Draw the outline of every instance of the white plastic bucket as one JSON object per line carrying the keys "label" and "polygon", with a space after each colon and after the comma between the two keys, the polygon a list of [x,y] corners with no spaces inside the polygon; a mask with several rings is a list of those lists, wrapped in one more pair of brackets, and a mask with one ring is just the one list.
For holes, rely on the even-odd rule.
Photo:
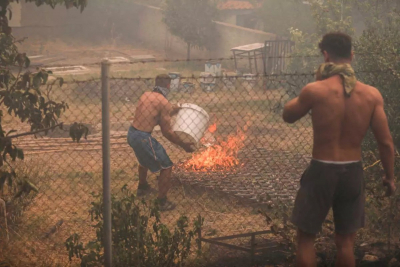
{"label": "white plastic bucket", "polygon": [[182,104],[182,108],[177,114],[173,128],[173,130],[183,141],[188,142],[198,143],[203,136],[207,128],[209,121],[209,116],[205,110],[198,106],[193,104]]}

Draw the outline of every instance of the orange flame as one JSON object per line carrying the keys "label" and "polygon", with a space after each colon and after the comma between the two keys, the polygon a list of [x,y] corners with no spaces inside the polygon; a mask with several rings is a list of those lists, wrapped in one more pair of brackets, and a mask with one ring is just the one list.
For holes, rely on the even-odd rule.
{"label": "orange flame", "polygon": [[[244,146],[244,141],[246,137],[244,133],[238,129],[237,134],[228,136],[226,141],[221,141],[217,144],[207,148],[206,150],[199,154],[193,155],[191,159],[185,163],[184,162],[184,167],[189,170],[200,171],[212,171],[219,170],[223,171],[232,170],[232,168],[237,167],[240,163],[238,157],[238,153]],[[209,127],[209,132],[215,132],[217,128],[217,124],[214,124]]]}
{"label": "orange flame", "polygon": [[208,129],[209,132],[211,133],[215,133],[217,129],[217,124],[215,123],[211,125],[210,125]]}

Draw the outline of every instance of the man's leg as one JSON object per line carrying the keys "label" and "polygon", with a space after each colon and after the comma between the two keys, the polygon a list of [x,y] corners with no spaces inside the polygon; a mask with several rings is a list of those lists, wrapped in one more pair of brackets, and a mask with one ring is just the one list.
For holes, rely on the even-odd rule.
{"label": "man's leg", "polygon": [[139,176],[139,185],[143,184],[147,184],[147,180],[148,168],[145,167],[139,164],[138,170]]}
{"label": "man's leg", "polygon": [[346,234],[342,235],[340,234],[336,234],[335,239],[335,241],[337,249],[337,258],[335,266],[338,267],[355,267],[354,246],[356,234],[354,233],[352,234]]}
{"label": "man's leg", "polygon": [[308,234],[304,232],[299,229],[297,235],[297,244],[296,263],[296,267],[315,267],[317,266],[315,249],[314,247],[315,237],[317,237],[313,234]]}
{"label": "man's leg", "polygon": [[139,164],[138,170],[139,176],[139,183],[137,192],[137,196],[141,197],[142,196],[146,195],[150,190],[151,188],[147,181],[147,178],[148,168],[145,167]]}
{"label": "man's leg", "polygon": [[159,178],[159,190],[158,199],[160,206],[161,211],[165,211],[172,210],[177,206],[175,204],[167,200],[167,194],[171,186],[171,179],[172,167],[169,167],[171,168],[161,170],[161,172]]}
{"label": "man's leg", "polygon": [[170,168],[161,170],[159,178],[158,183],[159,190],[158,199],[165,199],[167,196],[167,194],[171,186],[171,181],[172,167]]}

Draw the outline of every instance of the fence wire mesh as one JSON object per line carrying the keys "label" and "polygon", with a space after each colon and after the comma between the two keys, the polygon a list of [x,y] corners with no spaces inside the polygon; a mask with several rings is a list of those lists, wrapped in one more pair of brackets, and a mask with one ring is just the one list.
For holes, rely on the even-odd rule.
{"label": "fence wire mesh", "polygon": [[[304,74],[294,74],[214,77],[210,78],[181,77],[179,83],[173,79],[169,101],[173,104],[193,103],[205,110],[209,116],[204,135],[199,143],[197,151],[191,154],[172,144],[164,136],[159,126],[155,128],[152,135],[163,146],[174,163],[168,199],[177,205],[175,209],[161,213],[162,221],[172,229],[180,216],[185,214],[192,222],[199,214],[204,218],[202,234],[206,239],[266,230],[270,228],[272,221],[286,221],[297,191],[300,177],[310,161],[313,135],[311,121],[309,115],[293,125],[285,124],[281,118],[284,104],[297,95],[302,87],[316,79],[312,73]],[[92,193],[102,194],[101,84],[99,80],[67,82],[62,88],[53,88],[52,95],[53,101],[65,101],[70,106],[61,117],[65,128],[52,131],[46,136],[20,138],[16,145],[24,150],[26,160],[14,164],[19,177],[28,177],[39,190],[7,205],[8,230],[11,239],[6,243],[5,226],[2,220],[0,231],[4,255],[18,255],[15,266],[63,266],[69,262],[65,241],[74,233],[78,233],[84,243],[96,237],[90,212],[94,198]],[[124,186],[133,192],[137,190],[139,182],[137,157],[127,141],[127,134],[133,120],[139,99],[146,92],[150,92],[155,84],[155,78],[112,78],[110,83],[111,177],[112,193],[118,195]],[[372,82],[386,80],[393,75],[390,71],[357,73],[358,79]],[[79,142],[72,142],[69,132],[74,123],[81,124],[89,130],[87,138],[82,137]],[[154,190],[143,198],[147,200],[156,199],[158,192],[158,174],[149,173],[147,180]],[[282,239],[282,235],[273,232],[270,236],[261,238],[258,243]],[[377,223],[382,215],[371,201],[372,194],[368,193],[369,209],[377,214]],[[6,200],[10,200],[14,191],[6,190],[3,195]],[[397,111],[388,106],[388,114],[393,117],[398,116]],[[10,117],[5,117],[10,125],[20,125]],[[235,240],[230,242],[246,246],[246,240]],[[366,166],[373,161],[367,156]],[[398,230],[393,222],[392,233]]]}

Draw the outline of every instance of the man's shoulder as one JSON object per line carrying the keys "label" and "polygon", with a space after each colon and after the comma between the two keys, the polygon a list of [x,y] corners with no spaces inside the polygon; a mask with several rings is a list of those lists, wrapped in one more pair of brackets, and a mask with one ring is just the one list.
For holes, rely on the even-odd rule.
{"label": "man's shoulder", "polygon": [[152,101],[156,101],[160,104],[166,104],[170,102],[164,97],[164,96],[159,93],[153,92],[146,92],[141,96]]}
{"label": "man's shoulder", "polygon": [[375,98],[379,99],[383,97],[382,96],[379,90],[379,89],[376,88],[370,85],[365,84],[359,81],[358,81],[356,85],[356,88],[360,89],[358,91],[363,94],[366,94],[374,98]]}
{"label": "man's shoulder", "polygon": [[162,95],[158,93],[153,93],[155,94],[155,98],[154,99],[156,103],[156,106],[161,110],[159,111],[164,111],[169,112],[169,111],[172,107],[171,103]]}
{"label": "man's shoulder", "polygon": [[324,92],[323,88],[326,87],[321,81],[314,81],[316,82],[312,82],[303,87],[302,91],[300,92],[304,95],[316,97],[314,96],[321,96]]}
{"label": "man's shoulder", "polygon": [[323,82],[325,81],[316,81],[309,83],[303,88],[306,90],[307,90],[311,91],[321,89],[319,88],[325,87],[325,86]]}

